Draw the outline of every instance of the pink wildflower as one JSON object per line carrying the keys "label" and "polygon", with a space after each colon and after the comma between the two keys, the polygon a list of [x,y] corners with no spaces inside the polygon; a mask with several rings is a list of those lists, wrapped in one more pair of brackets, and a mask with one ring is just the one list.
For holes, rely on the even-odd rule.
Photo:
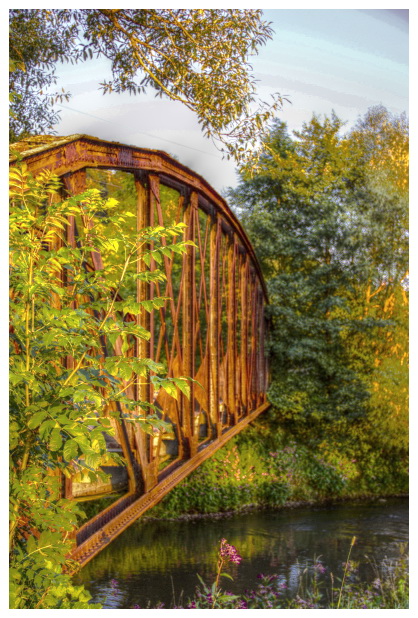
{"label": "pink wildflower", "polygon": [[240,563],[242,559],[237,550],[234,546],[228,544],[224,537],[221,541],[220,552],[220,556],[225,559],[236,564]]}

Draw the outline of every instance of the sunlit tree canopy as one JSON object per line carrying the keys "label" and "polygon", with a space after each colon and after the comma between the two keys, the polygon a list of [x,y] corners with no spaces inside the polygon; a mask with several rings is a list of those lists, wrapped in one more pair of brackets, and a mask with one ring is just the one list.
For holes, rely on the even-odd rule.
{"label": "sunlit tree canopy", "polygon": [[10,13],[11,103],[11,136],[13,140],[28,134],[49,131],[60,117],[51,104],[71,96],[66,92],[55,92],[51,89],[57,80],[56,71],[58,62],[78,62],[105,56],[111,63],[112,79],[99,84],[103,92],[127,92],[138,95],[151,88],[156,94],[182,103],[196,114],[205,136],[214,140],[226,156],[242,161],[260,141],[263,128],[281,107],[282,98],[276,94],[268,105],[257,97],[255,80],[249,60],[272,36],[272,29],[262,18],[262,10],[250,9],[12,9]]}

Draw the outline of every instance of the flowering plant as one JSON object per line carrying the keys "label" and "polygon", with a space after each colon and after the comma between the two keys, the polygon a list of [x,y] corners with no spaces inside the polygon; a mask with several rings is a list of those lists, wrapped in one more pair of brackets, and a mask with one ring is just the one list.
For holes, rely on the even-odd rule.
{"label": "flowering plant", "polygon": [[220,548],[218,553],[217,570],[216,578],[213,587],[212,595],[213,597],[212,610],[214,607],[220,592],[218,588],[219,584],[220,577],[223,576],[233,579],[229,574],[221,572],[226,562],[231,562],[235,564],[239,564],[242,559],[237,550],[234,546],[229,544],[225,538],[222,538],[220,544]]}
{"label": "flowering plant", "polygon": [[221,542],[219,553],[219,560],[222,561],[221,567],[224,561],[229,561],[239,565],[242,559],[235,547],[227,543],[227,541],[224,537]]}

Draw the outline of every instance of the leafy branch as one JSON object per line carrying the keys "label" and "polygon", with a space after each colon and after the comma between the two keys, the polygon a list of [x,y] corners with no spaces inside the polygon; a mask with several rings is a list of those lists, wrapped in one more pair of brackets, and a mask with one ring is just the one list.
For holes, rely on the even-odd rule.
{"label": "leafy branch", "polygon": [[[99,468],[109,460],[104,433],[112,434],[122,417],[125,422],[136,423],[146,432],[164,431],[166,424],[152,413],[154,408],[149,402],[136,401],[125,395],[128,389],[151,371],[150,380],[173,396],[177,396],[177,389],[187,395],[187,379],[158,376],[163,367],[149,359],[123,356],[134,338],[149,338],[150,334],[138,322],[126,322],[126,316],[159,309],[168,299],[155,299],[140,303],[120,300],[123,290],[136,285],[139,276],[146,282],[164,280],[165,274],[156,267],[137,273],[137,260],[153,263],[186,251],[188,243],[182,241],[184,224],[133,231],[127,223],[129,215],[112,199],[106,200],[94,189],[63,201],[60,196],[60,182],[50,172],[44,172],[34,180],[24,165],[10,170],[10,208],[11,368],[10,451],[11,455],[9,540],[12,571],[12,608],[88,608],[88,594],[71,585],[63,570],[70,545],[69,535],[83,515],[76,503],[61,498],[61,475],[72,477],[84,474],[91,482],[106,476]],[[78,221],[79,237],[76,247],[66,241],[66,230],[73,220]],[[95,253],[103,256],[103,267],[96,271],[89,266],[89,256]],[[111,355],[119,336],[123,339],[122,354]],[[112,461],[122,464],[124,459],[112,452]],[[69,365],[62,361],[67,357],[73,359]],[[119,409],[112,410],[115,401]]]}

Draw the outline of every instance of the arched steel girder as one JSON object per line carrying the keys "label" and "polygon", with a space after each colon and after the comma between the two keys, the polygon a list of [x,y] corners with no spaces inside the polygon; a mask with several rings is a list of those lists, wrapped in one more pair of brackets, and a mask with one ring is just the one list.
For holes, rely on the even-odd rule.
{"label": "arched steel girder", "polygon": [[[150,341],[135,339],[126,354],[165,362],[170,377],[191,376],[191,399],[181,396],[178,401],[160,391],[154,394],[150,383],[126,391],[132,399],[152,402],[160,411],[161,417],[172,425],[172,432],[165,436],[152,437],[133,425],[118,424],[115,448],[120,447],[127,462],[127,479],[127,494],[78,530],[72,557],[84,564],[201,463],[268,407],[266,395],[268,372],[264,348],[266,288],[252,247],[241,225],[224,200],[204,179],[163,152],[143,149],[105,141],[85,135],[74,135],[63,138],[41,136],[18,144],[17,148],[32,174],[49,169],[62,178],[65,190],[73,196],[92,186],[111,191],[111,185],[119,182],[124,174],[129,174],[130,202],[133,206],[138,228],[182,222],[186,223],[185,240],[193,240],[197,247],[190,247],[185,255],[165,259],[166,285],[138,283],[136,297],[137,302],[159,296],[169,297],[162,309],[144,312],[135,318],[152,333]],[[66,481],[66,497],[75,497],[105,493],[109,488]],[[67,230],[67,242],[76,243],[76,224],[73,220]],[[95,269],[102,269],[102,257],[96,253],[90,266]],[[116,353],[121,354],[121,347],[118,343]],[[71,367],[72,359],[67,357],[67,364]]]}

